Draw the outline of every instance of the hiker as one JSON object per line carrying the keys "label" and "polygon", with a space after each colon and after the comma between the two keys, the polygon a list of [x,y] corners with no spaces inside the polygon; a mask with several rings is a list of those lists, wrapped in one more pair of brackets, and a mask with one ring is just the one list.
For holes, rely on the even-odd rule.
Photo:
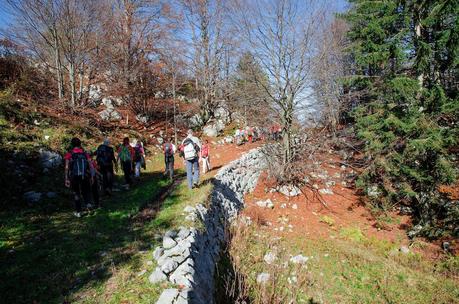
{"label": "hiker", "polygon": [[172,138],[168,138],[168,140],[164,143],[163,147],[165,164],[165,176],[170,176],[168,177],[172,180],[173,179],[174,171],[174,155],[176,151],[176,147],[172,142]]}
{"label": "hiker", "polygon": [[201,148],[201,144],[198,138],[193,136],[193,132],[190,128],[187,133],[187,137],[183,141],[181,147],[181,153],[185,161],[187,176],[188,185],[189,189],[191,189],[198,186],[199,180],[199,157]]}
{"label": "hiker", "polygon": [[132,174],[134,154],[134,149],[130,144],[129,138],[125,137],[123,140],[123,144],[119,147],[118,151],[117,160],[120,164],[124,174],[125,182],[128,187],[132,185],[132,180],[131,176]]}
{"label": "hiker", "polygon": [[90,187],[93,181],[93,177],[91,174],[92,168],[92,164],[90,161],[90,156],[83,150],[80,139],[74,137],[71,141],[71,150],[64,155],[65,163],[65,186],[72,189],[74,193],[75,209],[74,215],[77,217],[81,217],[82,208],[81,201],[83,199],[87,207],[91,207],[90,196]]}
{"label": "hiker", "polygon": [[206,139],[202,145],[201,152],[202,169],[202,173],[204,174],[209,171],[211,170],[210,161],[209,151],[210,149],[209,141]]}
{"label": "hiker", "polygon": [[248,142],[253,143],[253,128],[248,126],[246,128],[247,140]]}
{"label": "hiker", "polygon": [[100,190],[100,185],[103,184],[103,178],[101,173],[100,172],[100,167],[97,162],[92,156],[97,156],[97,151],[91,155],[90,162],[92,164],[91,169],[91,176],[93,176],[91,187],[91,191],[92,197],[93,207],[96,209],[100,207],[100,198],[99,194]]}
{"label": "hiker", "polygon": [[118,172],[118,165],[115,157],[113,148],[110,145],[110,141],[107,137],[102,144],[98,148],[96,152],[96,159],[100,172],[102,176],[102,182],[104,194],[109,195],[111,194],[113,186],[114,170],[114,165]]}
{"label": "hiker", "polygon": [[138,179],[140,178],[140,174],[141,168],[145,168],[145,152],[141,141],[137,139],[137,142],[134,148],[134,158],[135,174],[135,178]]}

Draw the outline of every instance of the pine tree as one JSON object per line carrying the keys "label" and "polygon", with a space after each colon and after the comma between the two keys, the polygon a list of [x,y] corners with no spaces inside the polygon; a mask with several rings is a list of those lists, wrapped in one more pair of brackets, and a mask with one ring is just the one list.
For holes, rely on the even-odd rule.
{"label": "pine tree", "polygon": [[454,157],[450,152],[457,144],[459,132],[458,125],[458,40],[459,34],[458,1],[426,1],[416,0],[408,1],[396,0],[376,1],[354,0],[352,10],[343,16],[350,25],[349,38],[352,42],[349,51],[354,63],[354,73],[349,78],[349,87],[358,97],[359,104],[354,113],[357,135],[365,141],[365,152],[372,163],[361,176],[359,185],[362,189],[377,188],[383,196],[374,201],[381,207],[386,208],[399,204],[409,205],[413,207],[425,233],[437,237],[446,230],[458,234],[459,207],[441,196],[438,190],[438,185],[451,183],[456,179],[457,165]]}

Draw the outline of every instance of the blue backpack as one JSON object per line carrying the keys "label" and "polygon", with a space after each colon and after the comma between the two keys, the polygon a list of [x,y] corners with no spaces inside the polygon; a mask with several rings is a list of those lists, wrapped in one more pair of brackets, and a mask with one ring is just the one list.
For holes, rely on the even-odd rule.
{"label": "blue backpack", "polygon": [[72,152],[70,164],[70,175],[73,177],[80,177],[84,178],[89,175],[90,171],[89,167],[89,163],[85,152],[81,152],[77,153],[76,152]]}

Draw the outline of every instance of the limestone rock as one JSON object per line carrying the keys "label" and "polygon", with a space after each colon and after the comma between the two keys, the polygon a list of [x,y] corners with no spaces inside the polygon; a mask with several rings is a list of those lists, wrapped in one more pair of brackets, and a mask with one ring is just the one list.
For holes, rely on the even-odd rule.
{"label": "limestone rock", "polygon": [[290,260],[290,262],[294,264],[302,264],[306,263],[309,259],[309,257],[306,257],[300,254],[301,255],[293,256]]}
{"label": "limestone rock", "polygon": [[173,239],[171,237],[165,236],[163,239],[163,248],[165,249],[169,249],[177,245],[177,242]]}
{"label": "limestone rock", "polygon": [[167,276],[158,268],[156,268],[154,272],[149,276],[149,279],[150,283],[154,284],[162,282],[166,280],[167,280]]}
{"label": "limestone rock", "polygon": [[257,275],[257,279],[256,280],[258,284],[262,285],[266,284],[269,280],[270,278],[270,274],[268,273],[261,273]]}
{"label": "limestone rock", "polygon": [[23,198],[24,196],[25,201],[30,204],[38,203],[41,199],[42,197],[42,193],[33,191],[29,191],[25,193],[24,192]]}
{"label": "limestone rock", "polygon": [[285,186],[285,185],[281,187],[280,186],[279,192],[287,196],[291,197],[300,195],[301,193],[300,189],[298,187],[291,185]]}
{"label": "limestone rock", "polygon": [[319,192],[319,193],[327,195],[332,195],[334,194],[332,190],[328,188],[322,188],[324,189],[320,189]]}
{"label": "limestone rock", "polygon": [[106,109],[98,113],[100,117],[104,120],[111,121],[118,121],[122,119],[122,117],[120,113],[113,108],[106,108]]}
{"label": "limestone rock", "polygon": [[255,204],[260,207],[265,208],[273,209],[274,207],[274,203],[269,199],[265,200],[261,200],[256,202]]}
{"label": "limestone rock", "polygon": [[177,289],[165,289],[161,294],[156,304],[172,304],[179,294],[179,290]]}
{"label": "limestone rock", "polygon": [[276,260],[277,259],[276,255],[272,252],[269,252],[265,254],[263,260],[264,258],[264,261],[268,264],[273,264]]}
{"label": "limestone rock", "polygon": [[163,255],[164,251],[165,250],[161,247],[157,247],[153,252],[153,257],[157,262],[162,255]]}
{"label": "limestone rock", "polygon": [[55,152],[47,150],[41,149],[39,151],[39,158],[40,164],[42,168],[50,169],[59,167],[62,163],[63,159],[61,155]]}

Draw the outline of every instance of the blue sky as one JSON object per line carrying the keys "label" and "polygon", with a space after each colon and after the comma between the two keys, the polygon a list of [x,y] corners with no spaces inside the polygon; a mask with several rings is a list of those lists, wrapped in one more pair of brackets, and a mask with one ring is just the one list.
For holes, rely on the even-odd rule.
{"label": "blue sky", "polygon": [[[0,0],[0,29],[5,29],[8,25],[8,24],[12,22],[12,17],[7,11],[7,5],[5,0]],[[340,11],[344,11],[347,5],[347,1],[345,0],[334,0],[336,7],[334,8]]]}

